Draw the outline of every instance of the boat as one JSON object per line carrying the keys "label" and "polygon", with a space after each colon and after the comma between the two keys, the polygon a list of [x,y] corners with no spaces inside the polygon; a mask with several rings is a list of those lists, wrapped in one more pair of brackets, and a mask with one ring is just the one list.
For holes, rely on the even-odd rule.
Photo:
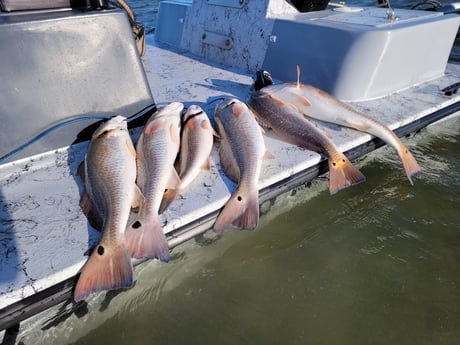
{"label": "boat", "polygon": [[[145,52],[136,43],[129,17],[123,10],[101,3],[92,8],[70,8],[70,2],[59,9],[10,8],[0,14],[0,35],[9,39],[1,41],[0,90],[1,143],[0,180],[1,219],[0,246],[0,335],[14,340],[30,321],[43,322],[44,314],[74,313],[82,305],[72,303],[72,291],[90,250],[100,238],[100,233],[89,225],[79,206],[82,184],[76,173],[86,151],[90,134],[102,120],[121,114],[129,119],[133,141],[137,138],[147,117],[160,106],[173,102],[183,102],[186,107],[197,103],[211,116],[217,103],[224,97],[235,97],[244,101],[257,70],[268,70],[278,83],[296,81],[296,65],[300,66],[302,82],[314,85],[385,123],[400,137],[405,137],[441,120],[458,115],[460,108],[460,67],[448,61],[460,22],[455,5],[430,11],[373,7],[352,7],[330,3],[327,8],[302,13],[289,2],[274,0],[169,0],[161,1],[155,34],[147,37]],[[163,228],[171,248],[207,232],[235,186],[222,172],[216,147],[213,148],[211,171],[199,175],[192,188],[184,192],[162,215]],[[259,185],[260,207],[265,214],[279,196],[327,173],[327,161],[322,155],[287,144],[267,133],[265,137],[266,145],[274,158],[265,162]],[[354,160],[384,145],[380,139],[351,129],[317,122],[349,159]]]}

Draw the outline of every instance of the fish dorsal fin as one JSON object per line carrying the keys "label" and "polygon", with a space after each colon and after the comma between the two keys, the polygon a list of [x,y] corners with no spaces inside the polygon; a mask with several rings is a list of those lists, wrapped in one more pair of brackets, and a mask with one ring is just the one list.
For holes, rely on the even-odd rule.
{"label": "fish dorsal fin", "polygon": [[300,67],[301,66],[297,65],[297,88],[300,88]]}

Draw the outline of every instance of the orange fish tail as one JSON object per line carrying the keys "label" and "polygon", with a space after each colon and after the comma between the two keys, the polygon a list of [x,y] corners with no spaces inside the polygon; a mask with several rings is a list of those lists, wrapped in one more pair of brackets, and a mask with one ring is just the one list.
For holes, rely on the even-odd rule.
{"label": "orange fish tail", "polygon": [[407,176],[411,184],[412,186],[413,184],[412,176],[417,173],[421,171],[421,168],[412,154],[406,147],[402,147],[404,148],[399,152],[398,153],[400,157]]}
{"label": "orange fish tail", "polygon": [[169,248],[167,240],[162,228],[158,217],[154,217],[150,220],[137,218],[132,224],[128,225],[125,231],[126,246],[127,246],[129,252],[133,258],[156,258],[164,262],[169,262]]}
{"label": "orange fish tail", "polygon": [[220,232],[227,228],[233,227],[236,228],[249,230],[253,230],[257,227],[259,220],[259,203],[257,190],[247,195],[242,193],[237,189],[224,206],[217,218],[213,228],[215,232]]}
{"label": "orange fish tail", "polygon": [[356,168],[355,168],[345,155],[341,155],[337,157],[329,157],[329,169],[330,177],[329,186],[330,194],[334,194],[339,191],[349,186],[357,184],[365,181],[365,176]]}
{"label": "orange fish tail", "polygon": [[104,290],[110,290],[122,288],[130,288],[133,284],[133,269],[130,257],[123,243],[113,247],[104,246],[103,244],[99,244],[95,249],[81,271],[74,293],[74,300],[78,302],[87,298],[92,293]]}

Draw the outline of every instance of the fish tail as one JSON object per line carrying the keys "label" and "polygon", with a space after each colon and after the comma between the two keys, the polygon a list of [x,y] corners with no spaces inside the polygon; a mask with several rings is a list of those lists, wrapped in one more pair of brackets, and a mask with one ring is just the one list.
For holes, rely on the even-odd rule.
{"label": "fish tail", "polygon": [[417,173],[421,171],[421,168],[412,154],[407,148],[403,145],[402,149],[398,151],[398,153],[402,162],[407,176],[411,184],[412,186],[413,184],[412,176]]}
{"label": "fish tail", "polygon": [[81,271],[74,292],[74,300],[78,302],[87,298],[92,293],[104,290],[110,290],[122,288],[130,288],[133,284],[133,269],[130,257],[124,244],[120,244],[113,247],[106,246],[99,244],[95,249]]}
{"label": "fish tail", "polygon": [[126,244],[129,252],[133,258],[156,258],[164,262],[169,262],[169,246],[158,216],[147,219],[138,218],[131,224],[126,227],[125,234]]}
{"label": "fish tail", "polygon": [[215,232],[220,232],[229,227],[234,227],[242,229],[253,230],[257,227],[259,220],[259,209],[258,190],[247,194],[241,193],[240,189],[237,188],[225,205],[217,218],[213,228]]}
{"label": "fish tail", "polygon": [[365,177],[348,159],[345,155],[341,154],[335,157],[329,157],[329,169],[330,177],[329,186],[330,194],[334,194],[339,191],[349,186],[357,184],[365,181]]}

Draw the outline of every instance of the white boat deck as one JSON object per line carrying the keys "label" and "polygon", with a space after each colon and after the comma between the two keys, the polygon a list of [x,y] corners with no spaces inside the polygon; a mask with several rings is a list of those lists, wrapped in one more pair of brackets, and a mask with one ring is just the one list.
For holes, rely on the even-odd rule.
{"label": "white boat deck", "polygon": [[[75,276],[87,259],[87,253],[98,241],[100,234],[90,227],[79,206],[82,183],[75,175],[77,168],[84,156],[87,144],[82,143],[72,146],[0,166],[0,314],[4,315],[11,307],[24,299]],[[159,105],[175,101],[183,102],[187,106],[198,103],[211,116],[216,103],[208,103],[219,97],[230,96],[244,99],[252,80],[250,76],[239,70],[209,63],[187,54],[179,54],[149,42],[147,53],[143,59],[147,75],[155,101]],[[213,219],[229,197],[235,185],[225,176],[220,167],[215,144],[211,171],[201,173],[193,185],[177,199],[163,215],[165,233],[172,235],[180,228],[180,236],[169,236],[171,246],[210,228]],[[446,96],[440,90],[460,80],[460,66],[450,64],[445,76],[385,98],[352,104],[357,108],[383,121],[394,130],[429,117],[434,113],[459,102],[460,95]],[[272,197],[286,190],[278,186],[298,174],[317,167],[322,158],[319,154],[298,148],[281,142],[267,132],[266,145],[275,158],[264,161],[259,189],[269,191]],[[332,125],[319,123],[331,135],[334,142],[344,151],[358,149],[373,138],[369,135]],[[401,165],[401,179],[406,179]]]}

